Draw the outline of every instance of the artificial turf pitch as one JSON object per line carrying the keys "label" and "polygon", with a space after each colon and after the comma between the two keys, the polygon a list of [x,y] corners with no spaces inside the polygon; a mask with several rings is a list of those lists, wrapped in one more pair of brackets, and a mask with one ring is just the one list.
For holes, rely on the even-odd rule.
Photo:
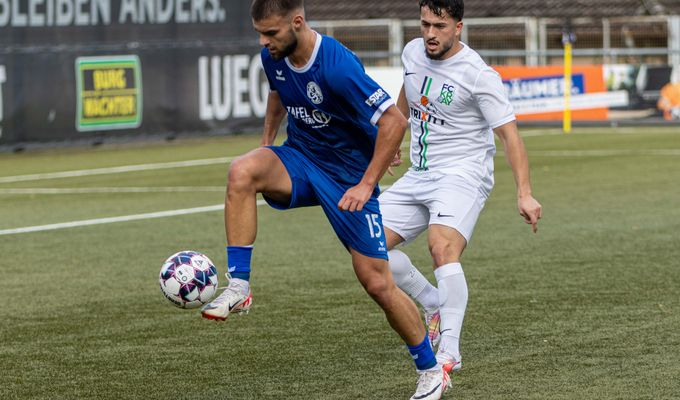
{"label": "artificial turf pitch", "polygon": [[[235,156],[257,146],[258,136],[243,136],[156,143],[0,154],[0,230],[1,322],[0,327],[0,399],[406,399],[414,392],[416,375],[405,347],[354,277],[348,256],[318,207],[282,212],[259,206],[259,231],[254,254],[252,280],[254,304],[250,314],[218,323],[201,319],[197,310],[178,310],[160,295],[157,278],[162,261],[177,250],[190,249],[206,253],[225,272],[222,211],[23,233],[7,233],[10,229],[221,204],[227,165],[219,164],[7,182],[10,176]],[[471,294],[462,337],[463,370],[445,399],[680,399],[680,128],[579,129],[567,136],[547,129],[524,131],[531,163],[534,195],[545,207],[537,235],[518,216],[512,175],[501,153],[496,159],[496,185],[462,260]],[[404,249],[432,280],[425,236]],[[45,193],[45,189],[78,189],[73,193]]]}

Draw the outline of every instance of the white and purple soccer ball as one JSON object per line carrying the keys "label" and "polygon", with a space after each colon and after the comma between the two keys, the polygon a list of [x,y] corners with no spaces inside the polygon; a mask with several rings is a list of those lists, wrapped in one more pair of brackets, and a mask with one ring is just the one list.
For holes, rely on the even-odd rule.
{"label": "white and purple soccer ball", "polygon": [[196,308],[210,301],[214,296],[218,286],[218,276],[217,269],[208,257],[198,252],[192,251],[181,251],[171,256],[164,262],[160,271],[159,280],[161,291],[168,300],[176,306],[182,308]]}

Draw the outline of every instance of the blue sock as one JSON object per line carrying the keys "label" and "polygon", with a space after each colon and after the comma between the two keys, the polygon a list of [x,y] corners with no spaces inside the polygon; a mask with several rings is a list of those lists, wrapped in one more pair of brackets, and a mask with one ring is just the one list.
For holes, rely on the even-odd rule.
{"label": "blue sock", "polygon": [[437,365],[437,361],[435,355],[431,347],[427,333],[426,334],[424,339],[419,345],[413,346],[407,345],[409,351],[416,365],[417,369],[421,371],[426,370],[432,368]]}
{"label": "blue sock", "polygon": [[228,271],[231,277],[244,280],[249,281],[251,268],[250,266],[253,246],[226,246],[227,255]]}

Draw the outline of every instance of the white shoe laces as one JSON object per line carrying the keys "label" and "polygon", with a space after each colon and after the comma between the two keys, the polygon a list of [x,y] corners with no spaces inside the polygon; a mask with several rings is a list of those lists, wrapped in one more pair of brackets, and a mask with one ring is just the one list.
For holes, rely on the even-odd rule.
{"label": "white shoe laces", "polygon": [[436,355],[437,361],[441,364],[454,363],[460,362],[460,355],[456,356],[448,351],[446,341],[443,339],[440,343],[439,348]]}
{"label": "white shoe laces", "polygon": [[417,384],[416,395],[426,393],[432,390],[432,388],[437,382],[442,374],[441,368],[436,370],[420,372]]}
{"label": "white shoe laces", "polygon": [[231,303],[231,300],[234,300],[244,296],[243,293],[247,291],[245,286],[231,280],[228,285],[222,293],[218,297],[214,299],[211,303],[215,305],[220,305],[226,302]]}

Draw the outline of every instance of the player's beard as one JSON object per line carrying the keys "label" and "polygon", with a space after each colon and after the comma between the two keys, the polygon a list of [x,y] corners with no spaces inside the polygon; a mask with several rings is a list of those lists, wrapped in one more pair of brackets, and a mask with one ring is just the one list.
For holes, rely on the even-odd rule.
{"label": "player's beard", "polygon": [[444,55],[449,52],[454,45],[454,41],[453,40],[451,41],[443,44],[442,45],[440,41],[441,48],[442,49],[435,53],[431,53],[427,49],[426,52],[427,57],[433,60],[441,60]]}
{"label": "player's beard", "polygon": [[272,58],[276,61],[278,61],[286,57],[294,52],[297,47],[298,43],[298,39],[294,32],[290,30],[289,40],[287,44],[283,48],[272,53],[270,48],[270,54]]}

